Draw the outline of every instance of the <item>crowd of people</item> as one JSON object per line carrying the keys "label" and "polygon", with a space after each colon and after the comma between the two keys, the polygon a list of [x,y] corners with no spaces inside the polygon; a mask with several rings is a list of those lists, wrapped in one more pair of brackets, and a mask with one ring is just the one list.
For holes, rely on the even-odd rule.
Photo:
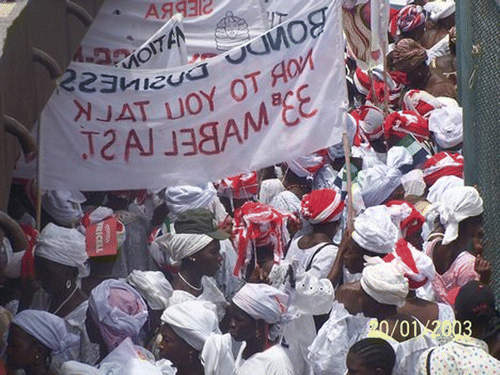
{"label": "crowd of people", "polygon": [[[351,109],[346,119],[347,142],[276,165],[198,186],[171,186],[159,191],[119,191],[106,192],[44,191],[40,233],[36,228],[33,181],[13,181],[8,214],[0,214],[0,226],[5,234],[0,253],[1,292],[0,297],[0,374],[50,375],[119,374],[207,375],[482,374],[500,374],[500,318],[490,286],[491,264],[483,256],[483,204],[479,187],[465,186],[462,150],[462,110],[457,101],[454,15],[454,1],[416,2],[391,12],[388,28],[391,44],[384,68],[368,69],[362,57],[367,51],[362,38],[370,33],[370,3],[343,4],[346,45],[347,82]],[[101,255],[104,242],[113,244]]]}

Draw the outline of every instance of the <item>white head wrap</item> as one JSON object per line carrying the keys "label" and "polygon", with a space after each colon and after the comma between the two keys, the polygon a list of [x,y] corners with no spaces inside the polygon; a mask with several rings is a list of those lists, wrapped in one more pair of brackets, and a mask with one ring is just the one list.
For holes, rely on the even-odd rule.
{"label": "white head wrap", "polygon": [[391,219],[391,210],[386,206],[374,206],[367,209],[356,218],[354,222],[354,230],[352,237],[355,242],[364,249],[379,254],[386,254],[393,251],[399,236],[399,230],[393,223]]}
{"label": "white head wrap", "polygon": [[105,373],[99,369],[95,367],[82,363],[73,360],[69,361],[63,363],[60,371],[60,375],[105,375]]}
{"label": "white head wrap", "polygon": [[155,241],[159,246],[162,251],[167,255],[167,263],[175,267],[179,267],[181,264],[181,260],[200,251],[211,242],[215,239],[205,234],[198,234],[182,233],[176,234],[168,233],[156,239]]}
{"label": "white head wrap", "polygon": [[262,181],[261,184],[259,194],[259,201],[265,204],[269,204],[276,195],[284,191],[285,189],[281,180],[277,178],[267,179]]}
{"label": "white head wrap", "polygon": [[413,158],[404,147],[395,146],[390,149],[387,155],[387,165],[381,164],[377,165],[359,172],[357,178],[357,182],[360,186],[364,203],[368,207],[377,205],[383,203],[393,192],[398,186],[402,184],[402,173],[399,168],[405,165],[412,164]]}
{"label": "white head wrap", "polygon": [[446,0],[444,1],[432,1],[425,4],[424,7],[425,11],[429,13],[429,17],[432,21],[436,21],[440,19],[443,19],[451,15],[455,12],[455,0]]}
{"label": "white head wrap", "polygon": [[392,263],[383,263],[364,267],[362,274],[361,286],[365,292],[378,302],[382,304],[393,305],[400,307],[404,305],[409,289],[408,282],[400,270],[398,270]]}
{"label": "white head wrap", "polygon": [[441,244],[445,245],[448,244],[455,240],[458,236],[458,227],[460,222],[469,217],[477,216],[483,212],[483,201],[475,187],[465,186],[463,187],[456,187],[448,189],[443,195],[441,204],[439,204],[437,208],[441,224],[445,227],[444,237]]}
{"label": "white head wrap", "polygon": [[147,306],[139,293],[124,281],[112,279],[108,279],[103,281],[93,289],[89,297],[89,308],[92,315],[98,326],[100,332],[109,349],[112,350],[122,342],[125,337],[133,337],[138,334],[148,318],[148,313]]}
{"label": "white head wrap", "polygon": [[434,133],[434,137],[438,145],[444,149],[448,149],[457,145],[463,141],[463,128],[462,107],[446,107],[433,110],[430,112],[429,121],[429,130]]}
{"label": "white head wrap", "polygon": [[427,197],[428,201],[433,204],[442,201],[443,194],[449,189],[455,187],[464,187],[464,180],[456,176],[450,175],[452,176],[444,176],[437,179],[435,183],[430,187]]}
{"label": "white head wrap", "polygon": [[44,209],[61,225],[69,225],[79,220],[83,216],[83,212],[81,206],[86,200],[85,196],[80,191],[60,190],[49,190],[43,195],[42,204]]}
{"label": "white head wrap", "polygon": [[131,274],[127,278],[128,283],[138,290],[147,302],[152,310],[163,310],[167,308],[169,299],[173,293],[173,289],[171,285],[165,277],[163,273],[159,271],[147,271],[133,270]]}
{"label": "white head wrap", "polygon": [[288,295],[269,285],[265,284],[257,284],[247,283],[239,290],[233,298],[232,302],[237,306],[247,313],[253,318],[257,320],[261,319],[270,324],[282,323],[287,310],[289,297]]}
{"label": "white head wrap", "polygon": [[419,197],[423,195],[425,191],[426,184],[423,178],[423,171],[420,169],[415,169],[402,176],[401,180],[405,191],[405,196],[415,196]]}
{"label": "white head wrap", "polygon": [[217,192],[211,183],[209,183],[205,186],[199,186],[181,185],[167,188],[164,193],[163,197],[171,215],[175,219],[177,215],[188,210],[200,208],[206,208],[213,202],[217,195]]}
{"label": "white head wrap", "polygon": [[80,340],[79,336],[68,332],[65,320],[53,314],[44,311],[32,310],[24,310],[15,316],[12,322],[21,328],[26,332],[35,338],[52,351],[52,355],[60,355],[79,346]]}
{"label": "white head wrap", "polygon": [[41,232],[37,239],[37,244],[35,250],[35,255],[55,262],[61,264],[78,268],[79,276],[81,278],[88,276],[90,270],[87,262],[88,256],[86,250],[85,236],[77,230],[58,226],[50,222]]}
{"label": "white head wrap", "polygon": [[214,305],[205,301],[190,300],[169,307],[165,310],[161,317],[162,322],[170,325],[174,332],[193,348],[199,351],[203,349],[205,342],[212,333],[220,333],[218,326],[219,324],[217,316],[214,310]]}

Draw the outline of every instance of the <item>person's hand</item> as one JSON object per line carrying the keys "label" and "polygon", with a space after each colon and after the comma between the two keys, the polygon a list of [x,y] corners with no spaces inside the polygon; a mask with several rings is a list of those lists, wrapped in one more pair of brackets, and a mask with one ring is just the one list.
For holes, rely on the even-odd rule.
{"label": "person's hand", "polygon": [[480,275],[480,280],[478,280],[484,284],[489,284],[489,283],[491,279],[492,272],[491,263],[485,259],[482,255],[483,254],[478,254],[476,257],[474,268],[476,272]]}

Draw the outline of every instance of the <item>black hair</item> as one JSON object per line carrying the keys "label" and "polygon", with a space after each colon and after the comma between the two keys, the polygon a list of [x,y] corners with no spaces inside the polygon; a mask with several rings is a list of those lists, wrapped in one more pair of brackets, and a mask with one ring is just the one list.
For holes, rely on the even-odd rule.
{"label": "black hair", "polygon": [[386,340],[375,337],[363,339],[355,343],[349,350],[350,353],[355,354],[360,357],[365,365],[375,369],[380,368],[384,373],[384,375],[391,375],[396,361],[396,355],[394,350],[390,344]]}
{"label": "black hair", "polygon": [[474,328],[487,327],[490,321],[496,313],[495,308],[495,297],[493,292],[490,287],[474,280],[464,285],[460,290],[456,298],[455,303],[456,319],[461,322],[470,321],[474,331]]}
{"label": "black hair", "polygon": [[459,222],[459,233],[463,232],[468,226],[481,225],[483,225],[484,221],[484,216],[481,212],[481,214],[474,216],[469,217]]}

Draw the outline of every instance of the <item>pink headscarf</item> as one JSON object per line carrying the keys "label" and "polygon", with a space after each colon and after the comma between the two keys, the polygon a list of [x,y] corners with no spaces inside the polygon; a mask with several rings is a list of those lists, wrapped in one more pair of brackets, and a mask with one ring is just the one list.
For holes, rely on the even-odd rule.
{"label": "pink headscarf", "polygon": [[147,306],[140,294],[133,288],[123,281],[113,279],[109,279],[102,282],[93,289],[89,298],[89,306],[90,314],[96,324],[109,351],[111,351],[115,348],[126,338],[136,336],[144,325],[148,317],[148,313]]}

